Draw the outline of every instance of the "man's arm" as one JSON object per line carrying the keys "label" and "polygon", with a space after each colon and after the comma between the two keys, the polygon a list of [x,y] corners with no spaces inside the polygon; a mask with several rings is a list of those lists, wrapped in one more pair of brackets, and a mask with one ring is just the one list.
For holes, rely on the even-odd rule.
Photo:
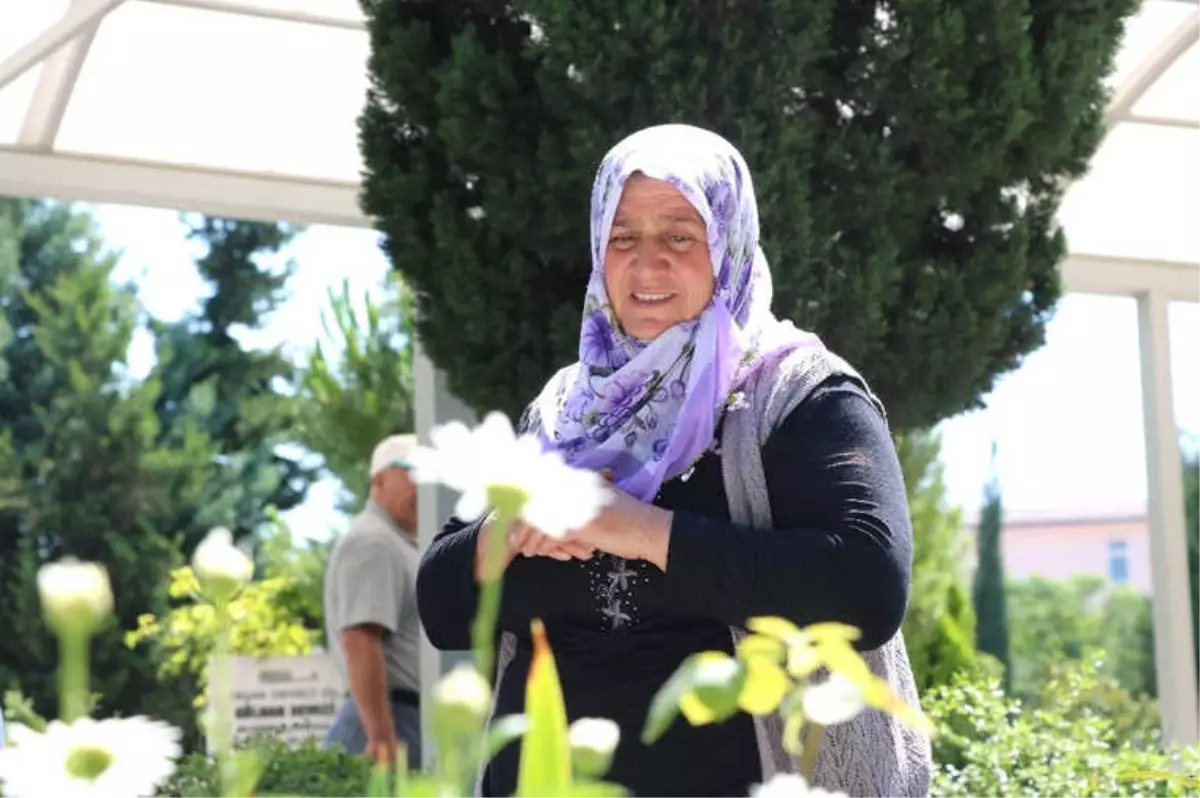
{"label": "man's arm", "polygon": [[367,535],[349,536],[342,541],[336,565],[326,578],[334,580],[333,589],[339,597],[337,616],[330,618],[345,656],[349,686],[367,738],[367,754],[379,761],[394,754],[396,743],[382,641],[383,635],[397,632],[402,603],[409,577],[402,557],[397,553],[394,542],[385,536]]}
{"label": "man's arm", "polygon": [[[387,682],[387,668],[382,645],[383,628],[376,624],[366,623],[342,629],[340,638],[345,654],[349,684],[368,742],[366,754],[377,761],[386,757],[389,762],[395,759],[395,730]],[[390,748],[384,744],[391,741]]]}

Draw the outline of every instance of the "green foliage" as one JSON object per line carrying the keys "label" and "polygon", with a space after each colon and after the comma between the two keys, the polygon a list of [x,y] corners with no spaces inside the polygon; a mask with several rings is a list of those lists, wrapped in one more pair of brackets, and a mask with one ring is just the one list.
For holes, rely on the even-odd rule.
{"label": "green foliage", "polygon": [[[265,739],[255,744],[254,749],[261,757],[263,769],[255,794],[287,796],[362,796],[370,774],[370,765],[366,758],[341,751],[325,751],[312,742],[292,748],[277,740]],[[179,798],[220,795],[216,762],[202,753],[193,753],[183,758],[172,777],[158,791],[157,795]]]}
{"label": "green foliage", "polygon": [[158,361],[152,375],[162,386],[154,407],[162,425],[160,440],[174,440],[179,436],[176,421],[185,418],[208,436],[223,454],[201,502],[179,505],[173,527],[185,531],[184,550],[188,553],[210,527],[227,526],[239,537],[250,534],[267,520],[268,508],[288,509],[300,503],[316,473],[311,467],[281,453],[281,446],[294,441],[297,410],[295,398],[287,395],[294,369],[279,347],[267,351],[247,349],[239,339],[246,331],[255,331],[284,298],[283,287],[292,270],[290,263],[272,271],[261,259],[277,254],[298,232],[287,225],[185,216],[198,251],[197,269],[212,289],[198,310],[172,323],[150,320],[150,327],[156,337]]}
{"label": "green foliage", "polygon": [[800,758],[802,775],[811,778],[816,752],[805,732],[817,730],[821,724],[845,722],[849,715],[837,720],[816,717],[811,706],[825,702],[814,693],[837,688],[830,679],[817,678],[833,674],[844,680],[860,697],[859,709],[869,708],[891,714],[924,734],[934,729],[919,708],[906,704],[883,678],[873,673],[852,644],[859,636],[858,629],[837,623],[817,623],[800,629],[786,619],[775,617],[750,618],[746,626],[751,633],[739,642],[734,657],[719,651],[703,651],[688,657],[654,696],[642,735],[643,744],[651,744],[660,738],[679,713],[694,727],[724,721],[740,710],[753,715],[783,714],[784,722],[782,745],[794,757]]}
{"label": "green foliage", "polygon": [[120,645],[122,629],[134,626],[138,612],[165,610],[167,573],[179,562],[177,508],[199,505],[214,474],[218,451],[187,414],[176,418],[167,436],[155,408],[161,390],[157,379],[135,380],[127,374],[126,356],[139,312],[132,289],[111,284],[114,256],[106,252],[89,216],[57,203],[0,199],[0,254],[9,259],[0,269],[9,279],[0,292],[0,312],[14,335],[0,354],[10,378],[0,382],[0,417],[4,424],[0,452],[0,578],[8,598],[0,606],[0,688],[21,690],[44,715],[57,706],[55,681],[58,658],[55,640],[42,625],[36,583],[39,566],[68,554],[105,565],[111,577],[118,618],[94,639],[93,670],[103,712],[155,714],[186,729],[192,726],[191,687],[184,681],[160,681],[147,655]]}
{"label": "green foliage", "polygon": [[371,41],[371,85],[359,129],[365,163],[363,207],[385,234],[388,255],[417,291],[421,339],[457,394],[478,410],[497,408],[516,416],[556,368],[576,358],[581,299],[588,273],[588,196],[597,161],[620,137],[646,125],[675,121],[699,124],[728,136],[748,159],[760,201],[766,255],[774,266],[777,312],[818,333],[869,375],[899,429],[923,427],[971,406],[1042,341],[1044,324],[1061,292],[1056,266],[1066,249],[1055,218],[1066,177],[1082,175],[1103,133],[1104,85],[1133,0],[940,3],[904,0],[882,6],[822,0],[687,3],[536,0],[514,2],[374,0],[364,4]]}
{"label": "green foliage", "polygon": [[1008,623],[1001,539],[1003,529],[1001,493],[994,473],[985,490],[985,502],[982,510],[977,533],[978,560],[973,583],[973,602],[978,623],[976,631],[976,643],[978,650],[994,657],[1006,667],[1005,686],[1011,687],[1009,627]]}
{"label": "green foliage", "polygon": [[1007,589],[1010,629],[1012,691],[1018,696],[1028,698],[1036,694],[1058,662],[1086,660],[1096,649],[1112,652],[1105,662],[1105,672],[1132,694],[1155,695],[1153,636],[1150,600],[1127,587],[1111,588],[1102,576],[1086,575],[1066,580],[1031,579],[1008,583]]}
{"label": "green foliage", "polygon": [[948,683],[953,675],[974,668],[977,663],[974,641],[975,616],[964,585],[962,563],[966,560],[967,540],[962,531],[962,511],[948,505],[943,467],[939,461],[940,440],[936,434],[919,431],[896,436],[896,447],[907,490],[913,534],[913,565],[909,605],[902,629],[918,689],[922,693],[936,685]]}
{"label": "green foliage", "polygon": [[1139,711],[1136,706],[1092,703],[1099,689],[1110,688],[1091,663],[1075,663],[1046,683],[1035,705],[1024,707],[1019,700],[1007,698],[997,675],[969,678],[959,675],[951,685],[940,687],[924,697],[923,704],[940,731],[933,739],[936,768],[931,794],[946,798],[965,796],[1184,796],[1192,793],[1180,782],[1123,778],[1124,774],[1140,771],[1195,773],[1200,757],[1196,748],[1186,753],[1182,768],[1175,769],[1172,758],[1156,749],[1130,746],[1116,735],[1112,718]]}
{"label": "green foliage", "polygon": [[1190,584],[1191,614],[1197,674],[1197,683],[1200,684],[1200,440],[1193,435],[1189,445],[1184,447],[1182,454],[1188,565]]}
{"label": "green foliage", "polygon": [[[149,613],[139,615],[136,628],[125,635],[125,645],[132,649],[148,643],[154,650],[160,676],[174,676],[186,673],[195,676],[203,689],[194,699],[195,707],[206,705],[209,664],[217,640],[218,620],[214,604],[192,600],[200,593],[200,586],[191,567],[183,567],[172,572],[169,593],[172,599],[181,603],[161,618]],[[287,611],[280,598],[289,588],[285,578],[275,577],[249,583],[231,603],[228,609],[232,618],[231,654],[273,657],[310,654],[316,633]]]}
{"label": "green foliage", "polygon": [[384,302],[377,304],[364,294],[362,314],[355,309],[345,281],[340,294],[329,292],[329,310],[321,316],[326,337],[335,340],[342,353],[334,360],[319,342],[300,371],[299,384],[301,389],[299,439],[311,450],[323,456],[325,467],[341,481],[345,491],[341,501],[342,510],[356,510],[367,500],[369,489],[367,465],[373,447],[387,435],[412,431],[414,427],[412,352],[414,310],[412,296],[399,279],[392,279]]}
{"label": "green foliage", "polygon": [[314,645],[324,643],[324,609],[323,590],[325,569],[334,540],[317,541],[309,540],[302,546],[295,543],[289,527],[272,507],[267,511],[270,524],[260,535],[262,541],[257,549],[259,569],[264,579],[277,581],[281,586],[272,600],[280,614],[311,630]]}

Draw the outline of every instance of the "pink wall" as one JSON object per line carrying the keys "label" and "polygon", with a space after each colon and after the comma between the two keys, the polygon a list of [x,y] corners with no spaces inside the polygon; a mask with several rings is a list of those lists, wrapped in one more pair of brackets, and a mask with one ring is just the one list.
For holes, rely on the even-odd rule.
{"label": "pink wall", "polygon": [[[1145,595],[1151,592],[1148,528],[1145,516],[1116,518],[1027,520],[1018,519],[1005,523],[1002,538],[1002,548],[1006,578],[1021,579],[1037,576],[1054,579],[1063,579],[1082,574],[1109,575],[1109,544],[1115,541],[1124,541],[1127,561],[1128,584]],[[970,535],[974,536],[975,528],[969,528]]]}

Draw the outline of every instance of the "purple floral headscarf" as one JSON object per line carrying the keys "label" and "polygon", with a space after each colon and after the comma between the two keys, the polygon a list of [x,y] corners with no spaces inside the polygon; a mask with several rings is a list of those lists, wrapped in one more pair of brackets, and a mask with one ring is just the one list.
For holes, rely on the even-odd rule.
{"label": "purple floral headscarf", "polygon": [[[653,500],[663,482],[687,471],[713,443],[717,421],[740,383],[768,359],[801,346],[821,346],[818,338],[774,317],[770,309],[772,288],[769,266],[759,246],[758,212],[751,177],[743,157],[729,142],[707,130],[684,125],[662,125],[641,130],[616,145],[601,162],[593,188],[591,203],[591,274],[584,305],[578,364],[550,381],[537,403],[545,442],[576,467],[597,470],[611,467],[615,484],[644,501]],[[604,257],[612,223],[626,181],[634,172],[671,183],[690,201],[705,222],[715,281],[714,298],[698,318],[675,325],[650,342],[637,341],[623,332],[610,304],[604,284]]]}

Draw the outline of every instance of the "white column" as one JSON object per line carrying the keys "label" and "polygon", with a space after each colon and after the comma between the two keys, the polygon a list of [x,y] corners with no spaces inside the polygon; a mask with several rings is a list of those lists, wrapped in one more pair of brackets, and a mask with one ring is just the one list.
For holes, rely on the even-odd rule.
{"label": "white column", "polygon": [[1188,745],[1197,743],[1200,711],[1197,695],[1189,595],[1190,591],[1179,437],[1174,414],[1169,344],[1168,295],[1153,289],[1137,296],[1146,450],[1152,591],[1157,688],[1165,741]]}
{"label": "white column", "polygon": [[[457,419],[473,425],[476,417],[447,388],[444,374],[437,370],[423,351],[418,340],[414,340],[415,421],[419,442],[429,445],[429,433],[435,426]],[[433,647],[423,633],[420,657],[422,740],[423,766],[428,767],[432,765],[434,749],[431,733],[430,710],[432,706],[432,689],[442,674],[461,661],[470,661],[471,652],[442,652]],[[440,531],[443,523],[451,515],[456,499],[452,492],[438,486],[421,486],[418,495],[418,527],[419,543],[422,553]]]}

